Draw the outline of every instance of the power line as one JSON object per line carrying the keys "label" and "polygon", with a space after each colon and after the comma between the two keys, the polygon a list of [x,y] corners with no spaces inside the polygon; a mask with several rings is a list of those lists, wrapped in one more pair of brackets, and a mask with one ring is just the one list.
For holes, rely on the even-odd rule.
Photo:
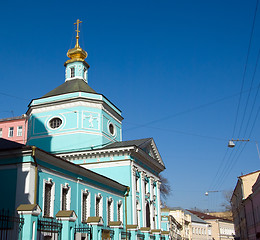
{"label": "power line", "polygon": [[237,109],[236,113],[235,122],[232,135],[233,137],[234,135],[237,123],[238,115],[240,107],[242,95],[243,90],[244,86],[245,77],[247,69],[249,56],[250,55],[250,51],[251,47],[253,34],[254,30],[256,17],[257,13],[258,5],[259,0],[257,0],[254,15],[253,22],[251,30],[249,44],[247,52],[246,60],[243,74],[241,87],[240,92],[239,100]]}

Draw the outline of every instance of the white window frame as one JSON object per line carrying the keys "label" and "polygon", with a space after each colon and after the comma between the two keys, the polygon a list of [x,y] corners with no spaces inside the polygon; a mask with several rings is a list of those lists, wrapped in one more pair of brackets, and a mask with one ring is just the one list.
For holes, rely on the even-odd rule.
{"label": "white window frame", "polygon": [[45,217],[44,209],[45,205],[44,207],[45,201],[44,202],[45,198],[45,184],[52,184],[51,193],[50,209],[50,216],[48,217],[52,217],[54,216],[53,211],[54,213],[54,209],[55,193],[55,184],[52,180],[51,178],[47,179],[44,179],[43,182],[43,196],[42,194],[43,200],[43,217]]}
{"label": "white window frame", "polygon": [[[121,221],[123,224],[123,204],[121,200],[120,199],[117,203],[117,221]],[[118,211],[118,207],[120,207],[119,212],[120,210],[120,218],[119,220]]]}
{"label": "white window frame", "polygon": [[67,189],[68,190],[67,195],[67,204],[66,202],[67,209],[64,210],[70,210],[71,198],[71,188],[68,183],[65,183],[63,186],[61,183],[60,196],[60,210],[62,210],[63,194],[62,195],[63,189]]}
{"label": "white window frame", "polygon": [[[8,137],[13,137],[14,135],[14,127],[10,127],[9,126],[8,133]],[[10,129],[12,128],[12,130]],[[13,134],[10,134],[11,133]]]}
{"label": "white window frame", "polygon": [[23,137],[23,126],[17,126],[17,136],[21,137],[22,135]]}
{"label": "white window frame", "polygon": [[[89,191],[87,190],[89,189],[84,189],[86,190],[82,190],[81,197],[81,201],[82,205],[80,206],[82,206],[81,213],[81,222],[86,222],[88,218],[90,215],[90,209],[91,199],[91,195]],[[87,198],[86,203],[87,207],[86,208],[86,219],[83,219],[83,195],[86,194],[87,194]]]}
{"label": "white window frame", "polygon": [[3,130],[3,128],[0,128],[0,138],[2,138]]}
{"label": "white window frame", "polygon": [[[70,67],[70,78],[75,78],[76,68],[77,67],[74,66]],[[72,69],[74,69],[74,76],[72,76]]]}
{"label": "white window frame", "polygon": [[95,195],[95,217],[96,215],[96,210],[97,202],[97,198],[99,198],[100,199],[99,204],[99,216],[96,217],[102,217],[103,219],[103,198],[101,194],[102,193],[99,193]]}
{"label": "white window frame", "polygon": [[111,202],[110,217],[110,221],[114,221],[114,202],[112,198],[113,197],[109,197],[108,199],[107,197],[107,225],[109,225],[109,223],[108,218],[109,220],[108,215],[109,211],[108,210],[109,206],[109,202]]}

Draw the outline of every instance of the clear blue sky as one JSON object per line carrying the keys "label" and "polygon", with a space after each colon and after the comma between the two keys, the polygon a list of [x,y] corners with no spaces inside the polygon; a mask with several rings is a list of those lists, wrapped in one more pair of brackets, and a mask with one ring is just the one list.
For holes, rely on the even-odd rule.
{"label": "clear blue sky", "polygon": [[[209,190],[233,190],[239,175],[259,170],[259,161],[254,140],[259,140],[259,118],[257,120],[248,144],[238,159],[239,143],[236,148],[227,150],[227,143],[230,138],[247,137],[243,134],[260,78],[258,66],[243,125],[242,118],[248,91],[242,95],[241,105],[234,136],[233,131],[249,41],[256,1],[222,1],[191,0],[183,1],[135,1],[5,1],[1,3],[0,27],[1,31],[1,55],[0,60],[1,78],[0,101],[0,118],[24,114],[31,99],[40,97],[64,82],[64,68],[63,63],[67,60],[66,53],[68,49],[74,46],[74,23],[78,18],[83,21],[80,34],[80,44],[89,54],[87,61],[90,65],[89,76],[89,85],[98,92],[103,94],[122,110],[124,119],[123,124],[123,140],[153,137],[159,149],[167,168],[164,174],[172,186],[172,193],[167,202],[168,206],[180,206],[186,208],[218,209],[223,200],[222,193],[212,193],[207,197],[203,194]],[[258,11],[245,80],[244,90],[249,90],[260,42],[260,15]],[[258,96],[248,129],[251,129],[260,101]],[[226,151],[228,156],[223,160]]]}

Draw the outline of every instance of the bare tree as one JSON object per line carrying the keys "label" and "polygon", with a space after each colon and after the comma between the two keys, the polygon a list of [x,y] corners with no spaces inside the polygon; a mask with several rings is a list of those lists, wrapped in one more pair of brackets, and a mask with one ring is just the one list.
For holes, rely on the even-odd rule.
{"label": "bare tree", "polygon": [[231,211],[231,204],[230,202],[233,192],[232,190],[228,190],[223,192],[224,201],[221,205],[225,210],[226,211]]}
{"label": "bare tree", "polygon": [[162,197],[162,201],[165,201],[169,195],[171,191],[171,187],[169,183],[167,178],[163,177],[160,173],[159,177],[161,182],[160,191]]}

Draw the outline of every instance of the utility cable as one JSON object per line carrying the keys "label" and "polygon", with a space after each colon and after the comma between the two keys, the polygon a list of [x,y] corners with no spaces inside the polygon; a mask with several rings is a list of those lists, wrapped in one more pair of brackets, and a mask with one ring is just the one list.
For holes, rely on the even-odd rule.
{"label": "utility cable", "polygon": [[254,30],[256,17],[257,13],[258,5],[259,0],[257,0],[255,9],[254,14],[253,22],[251,30],[249,44],[247,52],[246,60],[243,74],[241,87],[240,92],[239,100],[237,109],[236,113],[235,122],[233,130],[232,136],[234,136],[237,123],[239,110],[240,108],[241,101],[243,89],[244,87],[245,78],[247,70],[248,62],[252,41]]}

